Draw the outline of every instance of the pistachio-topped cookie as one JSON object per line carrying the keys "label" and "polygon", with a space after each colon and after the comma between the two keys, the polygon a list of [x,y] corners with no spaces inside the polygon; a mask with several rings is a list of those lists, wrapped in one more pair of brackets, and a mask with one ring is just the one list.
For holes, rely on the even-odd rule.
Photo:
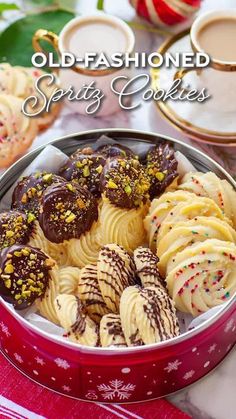
{"label": "pistachio-topped cookie", "polygon": [[20,211],[16,211],[12,210],[12,211],[0,213],[0,251],[4,248],[9,247],[15,244],[27,244],[29,240],[33,233],[34,225],[32,221],[30,216]]}
{"label": "pistachio-topped cookie", "polygon": [[101,190],[113,205],[123,208],[127,208],[130,209],[139,207],[141,204],[146,202],[149,196],[149,191],[150,183],[143,167],[137,159],[131,158],[113,158],[108,160],[104,167],[101,179]]}
{"label": "pistachio-topped cookie", "polygon": [[178,163],[176,159],[175,160],[174,149],[167,143],[160,143],[160,144],[150,149],[147,155],[146,172],[149,178],[151,184],[150,189],[150,195],[151,199],[155,197],[160,195],[174,180],[178,175],[177,169]]}
{"label": "pistachio-topped cookie", "polygon": [[93,194],[96,196],[100,196],[100,179],[103,168],[106,162],[106,158],[100,154],[96,153],[90,148],[87,148],[82,150],[75,153],[60,170],[59,174],[64,178],[70,181],[72,180],[78,183],[80,186],[85,187]]}
{"label": "pistachio-topped cookie", "polygon": [[50,279],[50,271],[55,263],[51,258],[38,249],[30,246],[20,245],[15,245],[2,250],[0,257],[0,295],[8,302],[12,303],[16,309],[24,309],[33,304],[36,299],[43,296],[49,284]]}
{"label": "pistachio-topped cookie", "polygon": [[26,211],[28,214],[32,214],[32,219],[37,218],[40,204],[40,200],[42,196],[43,191],[49,186],[54,183],[63,179],[54,174],[45,172],[38,172],[22,178],[17,184],[13,192],[12,199],[12,209],[18,209],[22,211]]}
{"label": "pistachio-topped cookie", "polygon": [[67,182],[64,180],[53,184],[46,189],[42,195],[41,204],[39,212],[39,222],[46,238],[52,242],[57,243],[61,243],[66,240],[69,240],[73,238],[80,238],[81,235],[87,231],[89,231],[94,221],[96,221],[98,217],[98,211],[97,202],[94,196],[86,189],[73,182]]}
{"label": "pistachio-topped cookie", "polygon": [[107,158],[119,157],[124,158],[130,157],[133,158],[138,158],[137,156],[132,150],[125,146],[117,143],[113,143],[115,144],[108,144],[98,147],[96,151],[98,152]]}

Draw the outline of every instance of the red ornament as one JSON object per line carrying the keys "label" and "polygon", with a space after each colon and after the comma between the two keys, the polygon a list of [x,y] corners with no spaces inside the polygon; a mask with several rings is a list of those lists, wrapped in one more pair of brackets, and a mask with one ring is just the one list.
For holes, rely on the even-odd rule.
{"label": "red ornament", "polygon": [[130,0],[131,5],[135,8],[139,16],[144,18],[154,24],[161,25],[174,25],[188,20],[191,16],[197,12],[201,4],[201,0]]}

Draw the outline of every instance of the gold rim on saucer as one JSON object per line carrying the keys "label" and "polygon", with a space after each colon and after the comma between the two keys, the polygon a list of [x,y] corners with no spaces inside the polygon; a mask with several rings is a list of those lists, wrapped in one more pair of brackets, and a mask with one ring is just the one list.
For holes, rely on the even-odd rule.
{"label": "gold rim on saucer", "polygon": [[[203,141],[209,144],[219,145],[236,146],[236,132],[222,133],[217,131],[205,129],[191,123],[191,122],[180,117],[165,103],[161,101],[157,101],[156,104],[158,108],[165,117],[173,126],[186,134],[193,139]],[[157,52],[162,55],[166,53],[173,44],[177,41],[181,39],[190,33],[190,28],[167,39],[160,47]],[[152,89],[156,90],[160,88],[160,68],[151,68]]]}

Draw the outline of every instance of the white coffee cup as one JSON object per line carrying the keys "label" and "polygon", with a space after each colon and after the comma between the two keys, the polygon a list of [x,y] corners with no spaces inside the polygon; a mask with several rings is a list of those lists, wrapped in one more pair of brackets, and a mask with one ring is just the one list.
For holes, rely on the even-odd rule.
{"label": "white coffee cup", "polygon": [[[217,59],[212,56],[211,61],[208,67],[200,69],[195,68],[189,69],[182,69],[176,72],[174,79],[183,78],[188,73],[192,71],[196,71],[198,76],[196,79],[197,86],[195,87],[199,89],[206,87],[211,97],[208,102],[208,107],[212,109],[224,112],[232,112],[236,110],[236,61],[225,61]],[[191,28],[190,35],[191,44],[193,52],[205,52],[199,42],[199,34],[203,27],[217,19],[223,20],[224,19],[235,18],[236,22],[236,9],[230,10],[210,11],[198,17],[194,22]],[[231,40],[235,43],[235,38]],[[191,81],[191,87],[193,87]]]}
{"label": "white coffee cup", "polygon": [[[76,66],[69,68],[60,68],[59,77],[61,87],[65,90],[72,86],[77,93],[84,85],[88,85],[94,80],[96,88],[102,91],[104,95],[100,109],[96,112],[95,116],[106,116],[114,113],[120,109],[119,103],[117,97],[112,91],[110,86],[113,79],[119,76],[130,76],[130,70],[124,67],[119,69],[111,68],[95,69]],[[68,34],[78,26],[83,25],[101,22],[113,25],[116,29],[121,31],[127,37],[127,43],[125,51],[115,51],[121,53],[126,53],[130,54],[134,51],[135,41],[134,34],[130,27],[123,21],[116,17],[105,14],[96,14],[98,15],[81,16],[74,18],[66,24],[58,36],[52,32],[42,29],[37,30],[33,37],[33,46],[36,52],[44,52],[40,44],[42,39],[47,41],[54,46],[59,55],[69,52],[66,46],[66,41]],[[87,109],[90,101],[67,101],[69,106],[76,112],[83,114],[87,114]],[[96,30],[91,30],[91,37],[96,36]],[[89,52],[97,52],[95,51],[86,51]]]}

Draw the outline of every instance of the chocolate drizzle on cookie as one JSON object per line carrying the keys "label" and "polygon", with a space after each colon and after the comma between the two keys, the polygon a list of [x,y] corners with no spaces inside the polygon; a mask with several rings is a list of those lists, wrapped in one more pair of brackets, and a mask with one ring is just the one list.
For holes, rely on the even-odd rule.
{"label": "chocolate drizzle on cookie", "polygon": [[166,289],[165,281],[162,279],[159,271],[157,265],[159,261],[158,257],[148,248],[140,247],[134,251],[134,261],[136,269],[136,274],[144,287],[155,286],[159,286]]}
{"label": "chocolate drizzle on cookie", "polygon": [[148,318],[150,327],[152,328],[157,337],[157,340],[163,341],[178,335],[179,331],[178,323],[173,303],[167,293],[163,290],[159,288],[159,289],[151,287],[147,288],[140,289],[140,294],[143,300],[143,310],[147,317]]}
{"label": "chocolate drizzle on cookie", "polygon": [[77,309],[76,320],[74,324],[72,325],[71,326],[71,332],[72,332],[74,336],[83,334],[86,328],[86,313],[85,315],[83,306],[78,297],[76,297],[77,305]]}
{"label": "chocolate drizzle on cookie", "polygon": [[110,313],[108,314],[102,318],[100,326],[100,338],[102,346],[124,347],[126,347],[127,346],[121,323],[121,320],[119,314],[116,314]]}
{"label": "chocolate drizzle on cookie", "polygon": [[109,312],[108,311],[106,304],[103,299],[100,288],[98,283],[97,272],[97,266],[94,264],[90,264],[82,268],[80,272],[78,286],[78,294],[81,300],[89,315],[95,322],[99,322],[102,316]]}
{"label": "chocolate drizzle on cookie", "polygon": [[132,258],[129,255],[121,246],[115,245],[104,245],[99,254],[98,265],[98,281],[104,301],[105,301],[108,308],[113,312],[119,312],[120,297],[121,297],[123,290],[127,287],[136,283],[134,267]]}
{"label": "chocolate drizzle on cookie", "polygon": [[16,309],[24,309],[33,304],[36,299],[43,297],[51,279],[50,276],[50,271],[54,265],[54,261],[38,249],[37,249],[30,246],[18,245],[13,246],[2,250],[0,257],[0,295],[8,302],[13,304]]}
{"label": "chocolate drizzle on cookie", "polygon": [[32,220],[36,219],[38,216],[41,198],[43,193],[45,189],[53,183],[60,182],[62,178],[52,173],[44,172],[38,172],[22,178],[17,184],[13,192],[12,199],[12,208],[27,212],[29,218]]}
{"label": "chocolate drizzle on cookie", "polygon": [[33,233],[34,227],[34,222],[32,221],[30,216],[22,212],[18,211],[13,211],[0,213],[0,251],[4,248],[12,246],[15,244],[27,244],[30,238]]}
{"label": "chocolate drizzle on cookie", "polygon": [[106,158],[101,154],[96,153],[90,148],[86,148],[73,154],[71,158],[69,158],[66,164],[60,169],[59,174],[64,178],[69,181],[73,180],[73,181],[78,183],[82,187],[86,188],[93,194],[97,197],[101,196],[100,195],[100,179],[103,168],[106,162]]}
{"label": "chocolate drizzle on cookie", "polygon": [[98,212],[97,201],[88,190],[81,187],[77,184],[73,182],[67,182],[64,180],[53,184],[46,189],[42,195],[39,216],[39,222],[46,238],[52,242],[57,243],[61,243],[66,240],[74,238],[80,238],[81,235],[87,231],[89,231],[94,221],[96,221],[98,217]]}
{"label": "chocolate drizzle on cookie", "polygon": [[169,144],[165,142],[151,148],[147,155],[146,162],[146,172],[148,176],[151,185],[150,188],[150,198],[152,199],[160,195],[174,180],[178,175],[177,169],[178,163],[175,157],[174,150]]}
{"label": "chocolate drizzle on cookie", "polygon": [[101,190],[111,203],[118,207],[130,209],[139,207],[141,204],[146,202],[149,197],[149,190],[150,184],[144,168],[138,160],[131,158],[110,158],[104,167],[101,179]]}

